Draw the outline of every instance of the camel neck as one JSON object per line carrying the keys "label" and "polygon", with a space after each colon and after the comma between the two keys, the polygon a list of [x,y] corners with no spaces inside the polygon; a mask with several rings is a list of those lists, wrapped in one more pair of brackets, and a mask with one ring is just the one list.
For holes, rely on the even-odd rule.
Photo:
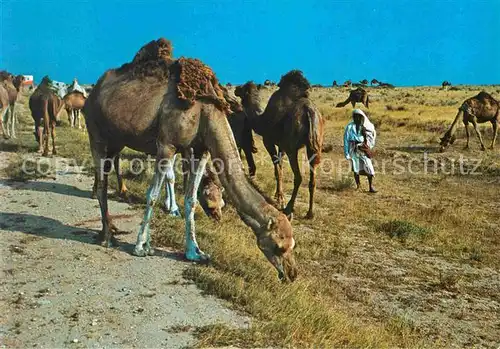
{"label": "camel neck", "polygon": [[208,131],[205,137],[206,145],[211,153],[212,161],[221,182],[224,188],[228,199],[236,209],[241,216],[249,217],[252,221],[261,225],[265,224],[272,217],[277,216],[279,212],[274,207],[267,203],[265,199],[249,181],[245,174],[232,132],[225,116],[222,112],[216,112],[208,118]]}

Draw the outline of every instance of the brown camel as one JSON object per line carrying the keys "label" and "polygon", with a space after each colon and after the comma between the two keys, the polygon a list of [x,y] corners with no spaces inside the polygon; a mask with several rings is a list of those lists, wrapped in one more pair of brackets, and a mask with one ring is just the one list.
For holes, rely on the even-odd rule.
{"label": "brown camel", "polygon": [[86,99],[82,92],[77,91],[73,91],[73,92],[66,94],[63,99],[66,111],[68,116],[68,120],[71,127],[76,127],[78,121],[78,128],[81,129],[81,125],[80,112],[82,108],[83,109]]}
{"label": "brown camel", "polygon": [[494,148],[500,122],[500,103],[489,94],[483,91],[482,90],[479,94],[464,101],[460,107],[456,116],[450,128],[441,139],[441,151],[443,151],[456,140],[455,132],[456,132],[458,122],[461,116],[465,127],[467,139],[466,148],[469,148],[469,132],[468,123],[472,124],[481,144],[481,149],[485,151],[485,146],[480,132],[477,123],[491,122],[493,130],[493,138],[491,144],[490,149]]}
{"label": "brown camel", "polygon": [[452,85],[451,83],[447,81],[443,81],[442,84],[442,88],[444,89],[449,86],[453,86]]}
{"label": "brown camel", "polygon": [[338,87],[338,84],[336,80],[334,80],[332,84],[332,87]]}
{"label": "brown camel", "polygon": [[360,103],[364,104],[368,109],[369,107],[369,97],[368,92],[364,89],[360,87],[357,88],[357,89],[350,91],[349,97],[344,101],[337,104],[336,107],[342,107],[346,106],[349,102],[351,103],[353,108],[354,108],[356,103]]}
{"label": "brown camel", "polygon": [[360,84],[365,86],[368,85],[368,80],[366,79],[364,79],[360,81]]}
{"label": "brown camel", "polygon": [[351,80],[348,80],[343,83],[343,87],[350,87],[352,84]]}
{"label": "brown camel", "polygon": [[[58,115],[64,106],[62,99],[50,88],[51,82],[49,77],[45,76],[29,99],[29,105],[33,119],[35,123],[35,137],[39,144],[39,151],[43,152],[43,156],[47,156],[49,147],[49,132],[51,133],[52,139],[52,151],[53,155],[57,154],[55,141],[56,133],[55,129],[58,118]],[[42,135],[42,124],[43,126],[43,138]]]}
{"label": "brown camel", "polygon": [[8,138],[6,131],[4,127],[4,122],[3,124],[4,116],[8,113],[9,105],[9,100],[8,93],[6,89],[3,84],[0,84],[0,125],[2,129],[3,136],[4,138]]}
{"label": "brown camel", "polygon": [[282,159],[284,152],[288,156],[294,176],[294,187],[291,198],[284,210],[285,214],[292,214],[296,198],[302,179],[299,166],[298,151],[306,145],[308,160],[310,167],[309,196],[309,208],[306,218],[312,218],[315,187],[315,174],[316,168],[320,161],[323,138],[323,118],[309,97],[310,84],[300,71],[294,70],[283,76],[278,84],[279,88],[271,97],[264,111],[261,111],[260,102],[257,86],[252,82],[248,82],[244,85],[236,88],[235,94],[242,98],[242,103],[245,111],[249,116],[252,127],[258,134],[262,135],[264,144],[274,164],[275,175],[277,184],[275,197],[282,208],[284,204],[282,181]]}
{"label": "brown camel", "polygon": [[22,83],[22,75],[15,76],[5,71],[0,71],[0,82],[6,90],[8,94],[9,104],[8,112],[3,115],[2,125],[4,125],[4,138],[16,138],[15,130],[17,122],[17,116],[15,112],[15,105],[17,101],[18,94],[20,90]]}
{"label": "brown camel", "polygon": [[[173,190],[172,180],[174,175],[173,162],[174,155],[178,152],[190,163],[189,182],[185,191],[186,258],[195,261],[206,261],[209,257],[198,248],[195,233],[194,206],[197,201],[197,191],[210,153],[227,197],[234,206],[246,224],[250,226],[256,235],[258,246],[278,272],[281,279],[295,279],[296,269],[292,251],[295,244],[290,223],[286,216],[270,205],[246,178],[234,139],[226,115],[229,109],[215,76],[209,67],[196,60],[182,58],[173,62],[170,42],[162,38],[145,46],[140,50],[133,62],[115,70],[109,70],[101,77],[87,100],[84,109],[91,150],[98,173],[98,197],[101,209],[103,227],[101,236],[105,245],[110,247],[112,238],[107,202],[107,178],[111,162],[104,159],[112,159],[126,144],[130,144],[148,153],[156,153],[155,175],[147,194],[147,207],[134,252],[135,255],[142,256],[153,252],[150,243],[149,224],[152,214],[152,209],[158,197],[165,177]],[[193,157],[185,156],[192,147]]]}
{"label": "brown camel", "polygon": [[395,88],[395,86],[389,83],[387,83],[379,81],[378,87],[391,88]]}
{"label": "brown camel", "polygon": [[372,79],[370,83],[373,87],[373,85],[378,85],[379,83],[380,82],[376,79]]}
{"label": "brown camel", "polygon": [[254,177],[256,173],[256,167],[253,154],[257,152],[255,145],[250,122],[241,104],[236,97],[231,94],[228,89],[227,89],[221,85],[220,87],[223,91],[224,98],[229,105],[231,111],[228,116],[228,120],[231,128],[232,129],[238,150],[244,152],[249,169],[249,173],[250,177]]}

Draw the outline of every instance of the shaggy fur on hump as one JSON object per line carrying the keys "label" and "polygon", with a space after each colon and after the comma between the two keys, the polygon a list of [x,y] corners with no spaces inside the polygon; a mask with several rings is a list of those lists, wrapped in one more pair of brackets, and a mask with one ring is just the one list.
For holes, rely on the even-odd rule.
{"label": "shaggy fur on hump", "polygon": [[228,89],[223,86],[219,84],[219,87],[222,89],[224,98],[229,105],[230,108],[232,113],[236,113],[244,111],[243,110],[243,108],[241,104],[236,97],[230,94]]}
{"label": "shaggy fur on hump", "polygon": [[293,70],[282,76],[279,83],[278,82],[278,87],[283,88],[292,85],[305,92],[311,88],[311,86],[307,79],[303,75],[302,71],[298,70]]}
{"label": "shaggy fur on hump", "polygon": [[214,104],[219,109],[226,113],[230,113],[230,109],[229,105],[224,98],[223,92],[213,71],[206,65],[197,59],[191,59],[181,57],[170,68],[171,76],[175,79],[178,99],[185,104],[186,109],[193,106],[196,100],[208,100]]}
{"label": "shaggy fur on hump", "polygon": [[164,38],[159,38],[161,39],[151,41],[142,47],[136,54],[131,63],[127,63],[121,66],[117,71],[122,73],[131,72],[133,78],[155,77],[161,80],[167,80],[169,76],[169,68],[173,61],[173,50],[171,42]]}

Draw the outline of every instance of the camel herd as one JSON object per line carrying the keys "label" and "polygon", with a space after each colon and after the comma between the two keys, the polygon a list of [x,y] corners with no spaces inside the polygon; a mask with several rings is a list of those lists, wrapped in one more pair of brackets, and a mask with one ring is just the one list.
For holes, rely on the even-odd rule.
{"label": "camel herd", "polygon": [[[241,218],[255,233],[258,247],[273,266],[282,280],[294,280],[297,272],[293,255],[294,242],[291,218],[302,179],[297,152],[305,146],[310,167],[309,190],[309,207],[306,218],[313,218],[316,169],[321,160],[325,121],[309,96],[312,87],[300,70],[292,70],[282,76],[266,106],[262,111],[258,85],[250,81],[236,88],[233,95],[228,89],[220,84],[212,70],[197,59],[173,58],[171,42],[162,38],[150,42],[141,48],[131,62],[104,72],[86,99],[83,93],[73,92],[61,98],[53,89],[49,78],[45,77],[30,98],[29,105],[35,125],[35,137],[44,156],[49,154],[49,135],[52,135],[52,153],[56,154],[55,132],[59,113],[65,106],[72,126],[76,126],[80,110],[83,108],[95,170],[94,193],[99,202],[102,220],[101,242],[106,246],[112,246],[114,226],[109,214],[107,193],[108,175],[114,165],[118,179],[119,194],[125,196],[127,191],[119,170],[120,153],[125,147],[156,156],[155,173],[146,195],[147,204],[134,252],[138,257],[153,253],[149,227],[155,204],[163,187],[167,190],[164,209],[174,216],[180,216],[174,189],[175,178],[174,163],[176,156],[180,156],[185,170],[184,191],[184,207],[187,260],[206,261],[209,257],[200,248],[196,239],[194,208],[199,199],[209,215],[219,219],[224,201],[221,194],[235,207]],[[476,123],[491,122],[495,133],[490,148],[494,147],[499,122],[499,102],[484,91],[463,102],[451,127],[441,139],[441,150],[454,142],[456,126],[461,116],[466,127],[468,146],[469,142],[468,124],[472,123],[484,150],[484,144]],[[273,163],[276,182],[275,202],[265,196],[252,181],[257,169],[252,155],[256,150],[252,132],[260,135]],[[17,78],[3,71],[0,75],[0,98],[4,137],[15,137],[14,127],[15,121],[14,105],[19,89]],[[286,206],[284,200],[282,172],[282,159],[286,153],[295,178],[291,197]],[[369,108],[369,98],[366,90],[359,87],[349,92],[348,98],[336,107],[360,102]],[[241,163],[240,151],[245,152],[250,178],[246,175]],[[384,87],[394,87],[373,79],[370,84]],[[359,84],[366,86],[369,80],[362,80]],[[263,85],[270,86],[275,84],[268,80]]]}

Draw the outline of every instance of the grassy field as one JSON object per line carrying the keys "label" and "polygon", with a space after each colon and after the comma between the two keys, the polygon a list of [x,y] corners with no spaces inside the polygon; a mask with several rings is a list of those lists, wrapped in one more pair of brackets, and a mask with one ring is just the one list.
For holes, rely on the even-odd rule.
{"label": "grassy field", "polygon": [[[325,152],[319,174],[315,216],[313,220],[302,219],[307,210],[307,179],[303,183],[299,194],[293,226],[297,243],[296,256],[301,273],[296,283],[284,285],[277,281],[275,272],[258,250],[252,232],[239,219],[233,208],[227,207],[222,223],[215,223],[202,215],[198,216],[197,230],[200,246],[214,258],[209,266],[190,265],[185,274],[205,291],[231,301],[235,308],[250,314],[255,320],[250,330],[236,330],[220,326],[197,329],[200,346],[234,345],[241,347],[264,346],[295,347],[412,347],[497,347],[500,340],[500,142],[493,151],[480,152],[478,140],[472,132],[470,149],[464,151],[465,139],[462,125],[456,143],[445,153],[438,153],[438,141],[453,119],[461,102],[484,89],[500,100],[500,86],[477,87],[469,86],[456,90],[443,90],[436,87],[423,87],[388,89],[369,89],[371,104],[368,112],[378,131],[375,162],[377,195],[369,195],[364,177],[361,191],[354,190],[349,167],[342,154],[342,132],[350,117],[351,107],[333,108],[348,96],[348,89],[315,88],[311,96],[326,119]],[[63,126],[58,128],[58,149],[60,155],[91,164],[86,132],[68,128],[63,111]],[[20,160],[36,149],[26,95],[20,101],[21,137],[16,141],[0,141],[1,149],[18,153]],[[183,221],[164,216],[158,208],[154,220],[155,245],[167,245],[181,249],[183,245]],[[271,161],[258,137],[257,172],[256,181],[264,191],[273,195],[275,186]],[[136,177],[130,175],[128,158],[138,154],[126,150],[122,165],[130,192],[141,205],[151,173]],[[21,173],[19,160],[8,167],[9,176],[24,180],[34,179]],[[285,160],[285,193],[290,196],[293,183],[291,172]],[[491,140],[492,132],[490,123],[481,127],[487,146]],[[267,98],[272,91],[266,90],[262,92]]]}

